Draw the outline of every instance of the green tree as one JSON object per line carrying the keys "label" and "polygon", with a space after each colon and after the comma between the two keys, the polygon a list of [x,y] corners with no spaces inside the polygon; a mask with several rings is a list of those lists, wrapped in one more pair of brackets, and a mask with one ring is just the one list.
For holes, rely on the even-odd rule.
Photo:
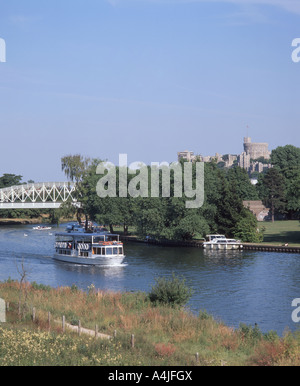
{"label": "green tree", "polygon": [[188,214],[180,220],[176,228],[175,227],[174,235],[176,239],[190,240],[197,234],[204,238],[208,234],[210,229],[205,219],[196,212]]}
{"label": "green tree", "polygon": [[[112,233],[113,231],[113,226],[117,224],[123,224],[125,235],[128,231],[128,226],[135,225],[136,199],[129,196],[125,197],[119,197],[119,183],[116,187],[116,197],[99,197],[97,193],[97,185],[99,181],[104,175],[96,174],[96,171],[99,160],[94,160],[92,164],[83,179],[82,184],[84,191],[84,207],[91,220],[101,224],[108,225]],[[119,169],[117,166],[116,171],[116,180],[119,181]],[[127,178],[130,182],[130,177]]]}
{"label": "green tree", "polygon": [[219,232],[228,236],[233,236],[236,223],[242,218],[244,213],[243,210],[244,209],[242,201],[240,197],[238,196],[236,186],[235,184],[230,184],[223,178],[221,182],[222,186],[222,194],[220,200],[217,205],[216,221]]}
{"label": "green tree", "polygon": [[84,179],[91,167],[96,161],[89,158],[86,158],[78,154],[74,155],[68,155],[61,158],[61,166],[62,170],[71,181],[76,183],[76,189],[74,195],[77,200],[79,204],[78,206],[73,206],[78,222],[81,223],[81,218],[83,214],[85,217],[86,229],[88,222],[88,215],[87,211],[85,207],[86,203],[86,196],[88,187],[83,183]]}
{"label": "green tree", "polygon": [[234,231],[234,237],[244,242],[248,242],[259,243],[263,241],[263,234],[258,228],[257,220],[256,218],[252,213],[252,212],[245,208],[243,211],[243,217],[239,220],[235,226]]}
{"label": "green tree", "polygon": [[300,208],[300,170],[296,169],[295,168],[291,174],[291,178],[285,189],[286,201],[286,208],[289,215],[289,218],[292,219],[293,214],[298,212],[299,214]]}
{"label": "green tree", "polygon": [[271,156],[271,161],[275,169],[277,169],[284,178],[284,186],[286,203],[285,207],[285,211],[290,219],[292,219],[294,214],[299,211],[300,206],[299,205],[299,181],[300,159],[300,148],[296,147],[292,145],[287,145],[285,146],[276,148],[272,151]]}
{"label": "green tree", "polygon": [[241,168],[238,166],[234,166],[234,167],[228,170],[226,177],[229,183],[229,184],[233,184],[235,185],[236,193],[239,198],[243,200],[258,200],[259,198],[256,190],[254,185],[252,185],[250,180],[248,174],[245,169]]}
{"label": "green tree", "polygon": [[296,147],[292,145],[287,145],[282,147],[278,147],[271,152],[271,160],[270,158],[271,163],[274,167],[282,172],[284,176],[288,178],[290,169],[300,169],[300,148]]}
{"label": "green tree", "polygon": [[17,185],[21,184],[22,176],[13,174],[9,174],[5,173],[1,178],[0,176],[0,189]]}
{"label": "green tree", "polygon": [[285,199],[285,179],[280,172],[280,171],[274,168],[270,168],[265,174],[260,181],[261,187],[261,192],[263,196],[263,201],[265,205],[271,209],[272,222],[274,222],[275,214],[279,212],[284,212],[285,206],[286,206]]}

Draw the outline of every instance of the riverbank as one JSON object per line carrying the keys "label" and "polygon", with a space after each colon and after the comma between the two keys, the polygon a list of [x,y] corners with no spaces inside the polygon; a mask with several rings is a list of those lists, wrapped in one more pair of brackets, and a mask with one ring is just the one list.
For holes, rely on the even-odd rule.
{"label": "riverbank", "polygon": [[[49,215],[42,215],[42,216],[34,218],[0,218],[0,226],[3,225],[3,226],[12,225],[27,225],[44,224],[49,223]],[[77,220],[73,217],[71,218],[64,218],[59,222],[62,223],[67,223],[73,221],[75,222]],[[55,227],[58,224],[54,224]]]}
{"label": "riverbank", "polygon": [[[203,248],[203,241],[191,240],[186,241],[174,240],[158,240],[154,239],[148,240],[142,239],[135,236],[120,236],[120,239],[125,242],[131,242],[144,243],[152,245],[158,245],[168,247],[184,247]],[[300,253],[300,246],[286,246],[277,244],[251,243],[243,243],[243,249],[247,250],[260,251],[273,252],[296,253]]]}
{"label": "riverbank", "polygon": [[0,218],[0,226],[3,225],[26,225],[35,224],[39,224],[43,222],[43,218],[15,218],[17,219],[9,218]]}
{"label": "riverbank", "polygon": [[[300,253],[300,223],[297,219],[292,221],[286,221],[264,222],[259,224],[259,228],[264,230],[264,241],[261,243],[243,243],[243,248],[247,250],[288,253]],[[122,241],[136,242],[141,243],[147,243],[152,245],[156,245],[176,247],[184,247],[203,248],[203,240],[168,240],[166,239],[142,238],[135,235],[125,236],[120,231],[120,237]]]}
{"label": "riverbank", "polygon": [[[7,322],[0,325],[0,365],[50,365],[83,366],[87,365],[110,366],[221,366],[293,365],[298,366],[300,362],[300,338],[298,334],[287,333],[281,339],[274,331],[263,335],[257,326],[252,327],[244,325],[235,330],[215,320],[204,311],[197,316],[186,310],[164,306],[153,306],[145,292],[117,293],[97,290],[91,286],[88,292],[78,290],[76,286],[56,288],[30,283],[22,284],[10,280],[0,284],[0,296],[8,303]],[[78,325],[79,320],[82,328],[94,329],[98,325],[98,331],[113,338],[104,340],[76,332],[71,332],[66,329],[64,333],[60,324],[54,323],[55,319],[61,320],[65,315],[65,321],[73,325]],[[23,314],[23,318],[19,319],[18,310]]]}

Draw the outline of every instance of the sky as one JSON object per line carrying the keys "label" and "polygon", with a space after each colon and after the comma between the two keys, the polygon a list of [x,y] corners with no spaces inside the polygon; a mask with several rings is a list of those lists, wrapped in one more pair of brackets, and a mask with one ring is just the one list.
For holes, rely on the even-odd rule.
{"label": "sky", "polygon": [[110,161],[117,165],[120,154],[128,154],[128,163],[136,161],[147,163],[177,161],[177,151],[189,150],[201,155],[228,154],[240,154],[243,150],[243,137],[250,136],[253,142],[269,142],[269,150],[288,144],[300,147],[300,63],[292,62],[292,41],[300,36],[300,0],[93,0],[0,0],[0,37],[6,42],[6,62],[0,63],[0,174],[11,173],[22,175],[24,181],[31,180],[38,182],[66,180],[61,168],[61,156],[76,154]]}

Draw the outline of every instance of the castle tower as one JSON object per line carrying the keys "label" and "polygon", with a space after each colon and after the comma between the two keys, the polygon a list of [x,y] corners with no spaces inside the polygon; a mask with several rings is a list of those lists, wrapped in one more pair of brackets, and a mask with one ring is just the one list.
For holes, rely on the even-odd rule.
{"label": "castle tower", "polygon": [[250,137],[244,137],[244,150],[247,155],[250,155],[250,159],[257,159],[261,157],[268,159],[270,158],[270,153],[268,149],[268,143],[252,143]]}

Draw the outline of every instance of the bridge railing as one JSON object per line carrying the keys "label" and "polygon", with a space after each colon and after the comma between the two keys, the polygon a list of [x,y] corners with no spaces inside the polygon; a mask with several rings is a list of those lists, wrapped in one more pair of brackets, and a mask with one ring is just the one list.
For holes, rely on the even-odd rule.
{"label": "bridge railing", "polygon": [[0,189],[0,203],[29,203],[44,202],[42,203],[50,202],[54,203],[59,202],[64,202],[71,198],[72,202],[77,202],[73,194],[75,191],[75,184],[68,182],[41,182],[39,183],[31,183],[22,185],[18,185]]}

